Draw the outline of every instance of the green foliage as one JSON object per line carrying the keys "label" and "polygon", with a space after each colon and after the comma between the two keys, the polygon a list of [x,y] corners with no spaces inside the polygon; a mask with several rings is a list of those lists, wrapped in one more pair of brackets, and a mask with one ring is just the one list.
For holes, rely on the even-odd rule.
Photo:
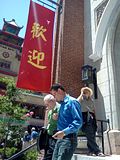
{"label": "green foliage", "polygon": [[18,148],[13,147],[9,148],[7,146],[6,151],[6,156],[9,157],[16,153],[17,149]]}
{"label": "green foliage", "polygon": [[[6,151],[6,157],[8,158],[12,156],[12,155],[16,153],[17,149],[18,148],[13,147],[9,148],[7,146]],[[4,151],[4,149],[2,147],[0,150],[0,154],[3,155]]]}
{"label": "green foliage", "polygon": [[29,150],[31,151],[26,152],[24,156],[25,160],[36,160],[38,156],[38,154],[37,150],[33,149],[34,150]]}
{"label": "green foliage", "polygon": [[[0,121],[0,140],[4,140],[5,142],[4,151],[5,149],[5,155],[9,154],[9,152],[12,153],[15,151],[11,150],[10,151],[7,147],[9,146],[11,148],[15,142],[17,145],[17,143],[22,136],[23,132],[22,130],[23,126],[22,120],[22,119],[20,118],[24,116],[27,110],[21,107],[21,104],[16,101],[16,99],[19,99],[19,95],[21,91],[20,90],[16,88],[14,80],[15,79],[3,77],[0,77],[0,83],[2,83],[6,88],[6,94],[2,96],[0,96],[0,114],[1,112]],[[9,145],[8,143],[9,140]]]}
{"label": "green foliage", "polygon": [[0,83],[4,83],[6,86],[6,95],[2,96],[0,96],[0,111],[1,113],[5,113],[8,116],[12,116],[12,118],[21,119],[21,118],[24,114],[26,111],[26,109],[22,109],[20,103],[16,102],[16,98],[20,96],[19,95],[20,90],[16,88],[15,83],[13,79],[11,79],[4,77],[5,78],[0,78]]}
{"label": "green foliage", "polygon": [[6,85],[10,83],[13,83],[14,85],[14,79],[12,78],[4,77],[0,77],[0,81],[1,83]]}

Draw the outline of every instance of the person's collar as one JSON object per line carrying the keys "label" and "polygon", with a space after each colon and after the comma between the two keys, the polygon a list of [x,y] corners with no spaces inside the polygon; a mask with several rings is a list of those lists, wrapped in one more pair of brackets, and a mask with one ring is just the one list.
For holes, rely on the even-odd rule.
{"label": "person's collar", "polygon": [[60,104],[65,103],[67,103],[69,99],[69,97],[67,93],[62,101],[60,101]]}
{"label": "person's collar", "polygon": [[57,106],[55,104],[55,108],[54,106],[53,111],[56,110]]}

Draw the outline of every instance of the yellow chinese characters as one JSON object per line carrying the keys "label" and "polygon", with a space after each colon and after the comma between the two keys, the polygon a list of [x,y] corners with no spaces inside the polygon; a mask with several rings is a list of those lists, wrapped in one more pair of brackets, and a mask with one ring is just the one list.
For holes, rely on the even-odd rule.
{"label": "yellow chinese characters", "polygon": [[44,34],[45,31],[46,33],[47,29],[42,26],[41,27],[39,23],[33,23],[32,30],[31,31],[33,40],[35,38],[41,37],[46,43],[47,40]]}
{"label": "yellow chinese characters", "polygon": [[34,51],[29,51],[28,59],[28,63],[29,63],[33,66],[40,69],[44,69],[48,67],[40,64],[43,60],[44,62],[45,57],[45,53],[44,52],[40,52],[36,50],[32,50]]}

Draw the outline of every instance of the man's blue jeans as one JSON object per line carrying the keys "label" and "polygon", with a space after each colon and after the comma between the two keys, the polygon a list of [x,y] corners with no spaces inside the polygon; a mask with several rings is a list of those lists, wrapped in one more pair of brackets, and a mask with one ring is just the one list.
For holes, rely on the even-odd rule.
{"label": "man's blue jeans", "polygon": [[50,134],[48,137],[48,143],[45,149],[45,151],[44,158],[41,160],[52,160],[52,158],[53,152],[55,147],[56,139],[52,138],[52,137]]}
{"label": "man's blue jeans", "polygon": [[52,159],[53,160],[71,160],[72,157],[75,150],[77,146],[77,135],[75,134],[74,136],[70,137],[65,136],[63,139],[57,140],[53,154]]}

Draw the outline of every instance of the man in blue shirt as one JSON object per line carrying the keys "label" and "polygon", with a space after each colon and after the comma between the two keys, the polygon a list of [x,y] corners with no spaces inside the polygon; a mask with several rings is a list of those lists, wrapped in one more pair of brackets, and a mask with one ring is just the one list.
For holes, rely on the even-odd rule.
{"label": "man in blue shirt", "polygon": [[53,138],[57,139],[57,140],[53,154],[52,160],[71,160],[72,157],[75,150],[77,146],[77,134],[78,130],[82,127],[82,116],[80,103],[74,98],[66,94],[64,87],[60,84],[53,84],[51,88],[51,93],[56,99],[60,104],[60,108],[58,118],[57,131],[53,136]]}
{"label": "man in blue shirt", "polygon": [[36,142],[36,141],[38,137],[38,132],[34,129],[36,128],[32,127],[31,132],[31,141],[32,143]]}

